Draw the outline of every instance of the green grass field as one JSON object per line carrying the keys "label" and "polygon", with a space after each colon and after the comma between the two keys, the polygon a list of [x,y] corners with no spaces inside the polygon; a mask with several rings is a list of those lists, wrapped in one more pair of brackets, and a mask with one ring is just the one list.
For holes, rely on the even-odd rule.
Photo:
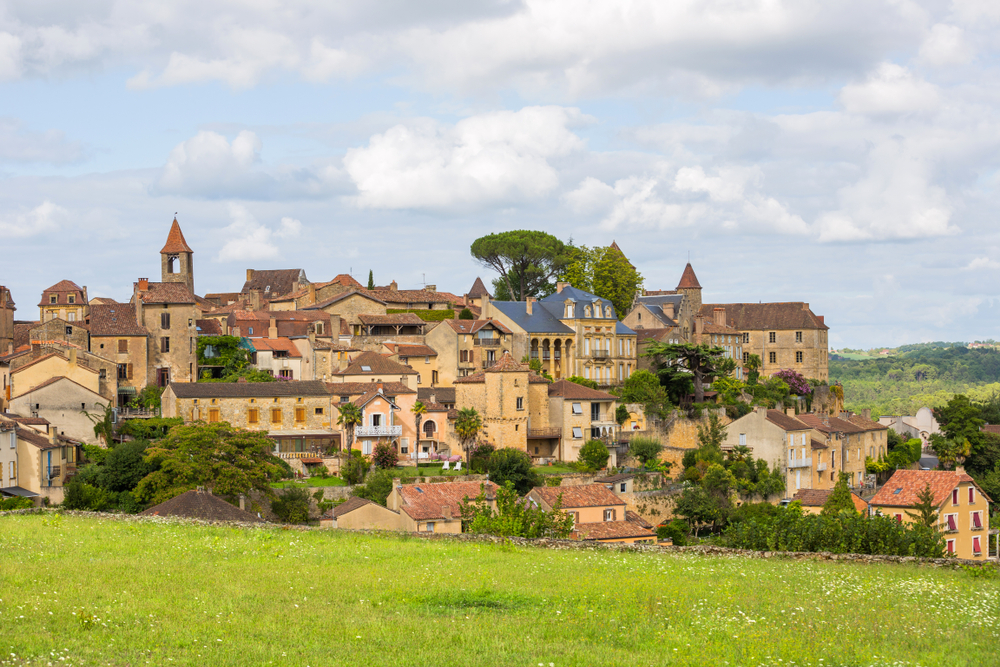
{"label": "green grass field", "polygon": [[50,515],[0,515],[0,665],[477,665],[525,667],[579,665],[996,665],[1000,643],[1000,581],[929,567],[754,559],[686,554],[554,550],[318,530],[244,529]]}

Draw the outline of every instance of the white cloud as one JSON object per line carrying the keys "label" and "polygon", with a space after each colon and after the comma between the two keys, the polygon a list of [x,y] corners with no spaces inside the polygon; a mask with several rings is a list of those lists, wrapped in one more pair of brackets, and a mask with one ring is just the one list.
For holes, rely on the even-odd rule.
{"label": "white cloud", "polygon": [[283,217],[277,228],[273,229],[263,225],[242,205],[231,203],[228,211],[233,222],[222,230],[223,235],[228,238],[216,257],[217,262],[229,262],[277,259],[282,255],[275,241],[296,238],[301,234],[302,225],[299,220],[289,217]]}
{"label": "white cloud", "polygon": [[21,58],[20,54],[21,44],[21,38],[8,32],[0,32],[0,80],[12,80],[19,77],[21,73]]}
{"label": "white cloud", "polygon": [[83,157],[83,148],[80,142],[68,142],[63,132],[56,130],[49,130],[45,132],[35,132],[28,130],[20,120],[12,118],[0,118],[0,161],[23,162],[44,162],[59,164],[78,161]]}
{"label": "white cloud", "polygon": [[368,146],[349,150],[344,159],[345,168],[360,193],[353,201],[361,208],[462,209],[512,204],[539,199],[553,191],[559,183],[558,172],[549,161],[582,150],[585,143],[568,128],[591,120],[576,109],[551,106],[524,108],[517,112],[501,111],[472,116],[450,126],[427,120],[396,126],[371,138]]}
{"label": "white cloud", "polygon": [[937,87],[917,77],[904,67],[891,63],[882,63],[863,83],[849,84],[841,90],[839,97],[841,103],[848,112],[871,115],[891,115],[915,112],[932,112],[940,105],[940,96]]}
{"label": "white cloud", "polygon": [[972,60],[974,54],[971,46],[966,40],[962,28],[953,25],[941,24],[935,24],[920,47],[918,57],[921,62],[938,67],[966,64]]}
{"label": "white cloud", "polygon": [[33,209],[21,211],[11,216],[0,217],[0,238],[26,238],[45,233],[56,231],[67,218],[68,212],[64,208],[49,201],[45,201]]}
{"label": "white cloud", "polygon": [[991,270],[1000,269],[1000,262],[986,257],[979,257],[971,260],[963,269],[964,270],[974,271],[979,270]]}

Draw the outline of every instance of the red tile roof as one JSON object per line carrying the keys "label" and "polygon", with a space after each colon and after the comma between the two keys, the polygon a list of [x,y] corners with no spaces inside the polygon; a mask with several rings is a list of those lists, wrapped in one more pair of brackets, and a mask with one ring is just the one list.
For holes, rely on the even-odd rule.
{"label": "red tile roof", "polygon": [[570,399],[608,401],[618,400],[613,395],[563,379],[552,383],[548,388],[548,393],[550,397],[561,397]]}
{"label": "red tile roof", "polygon": [[489,319],[463,320],[447,320],[445,321],[452,329],[461,334],[474,334],[484,327],[490,325],[503,334],[510,334],[511,330],[502,323],[496,320]]}
{"label": "red tile roof", "polygon": [[222,326],[219,320],[210,318],[208,319],[196,319],[196,326],[200,335],[223,335],[224,333]]}
{"label": "red tile roof", "polygon": [[[378,374],[399,375],[409,375],[416,374],[415,370],[409,366],[393,361],[382,355],[371,351],[365,351],[353,359],[345,370],[334,374],[342,376],[353,375],[374,375]],[[363,366],[370,370],[363,370]]]}
{"label": "red tile roof", "polygon": [[787,431],[810,430],[812,427],[794,417],[789,416],[781,410],[773,409],[768,409],[766,415],[766,419],[780,428]]}
{"label": "red tile roof", "polygon": [[953,489],[961,483],[966,482],[975,483],[972,477],[967,474],[954,471],[920,470],[897,470],[870,501],[871,506],[909,507],[919,502],[918,495],[929,484],[934,495],[934,505],[939,506],[950,496]]}
{"label": "red tile roof", "polygon": [[134,304],[117,304],[95,305],[90,306],[89,321],[91,336],[149,336],[148,331],[137,322]]}
{"label": "red tile roof", "polygon": [[377,385],[382,387],[384,396],[393,396],[405,394],[414,394],[418,392],[408,388],[405,384],[397,382],[383,382],[379,383],[369,382],[327,382],[326,385],[328,389],[333,396],[356,396],[363,395],[371,391],[373,386]]}
{"label": "red tile roof", "polygon": [[552,508],[562,495],[562,509],[568,509],[590,507],[614,507],[626,505],[625,501],[620,498],[602,484],[587,484],[589,485],[549,487],[536,487],[530,492],[536,495]]}
{"label": "red tile roof", "polygon": [[694,288],[701,289],[701,286],[696,276],[692,266],[689,261],[686,265],[681,278],[677,286],[677,290]]}
{"label": "red tile roof", "polygon": [[[50,303],[47,297],[51,294],[56,295],[58,305],[71,305],[76,306],[85,305],[82,300],[82,288],[72,281],[67,280],[63,280],[44,290],[42,296],[39,306],[57,305]],[[73,304],[69,304],[66,297],[70,294],[75,294],[80,298]]]}
{"label": "red tile roof", "polygon": [[254,338],[249,340],[256,351],[271,351],[286,352],[290,358],[300,358],[302,355],[292,341],[287,338]]}
{"label": "red tile roof", "polygon": [[384,345],[393,352],[401,357],[434,356],[438,354],[434,349],[426,345],[406,344],[387,343]]}
{"label": "red tile roof", "polygon": [[356,296],[374,301],[385,306],[385,302],[373,296],[366,290],[358,288],[339,293],[324,300],[305,307],[304,310],[310,310],[321,309],[352,296]]}
{"label": "red tile roof", "polygon": [[633,521],[607,521],[603,522],[579,523],[574,528],[574,532],[580,540],[594,540],[598,541],[616,539],[643,538],[655,538],[655,533]]}
{"label": "red tile roof", "polygon": [[725,308],[727,323],[742,331],[776,329],[786,330],[791,329],[828,329],[824,322],[810,310],[809,305],[803,302],[780,302],[776,303],[703,304],[698,315],[708,318],[714,317],[714,308]]}
{"label": "red tile roof", "polygon": [[832,433],[836,432],[845,433],[860,433],[866,430],[848,421],[834,417],[820,416],[814,413],[798,414],[797,419],[811,428],[824,433]]}
{"label": "red tile roof", "polygon": [[[792,496],[792,500],[798,500],[803,506],[810,507],[823,507],[832,493],[833,489],[801,489]],[[868,504],[859,496],[855,493],[851,491],[851,497],[856,510],[863,513],[867,512]]]}
{"label": "red tile roof", "polygon": [[181,253],[185,252],[189,253],[193,252],[186,242],[176,217],[172,222],[165,245],[160,252],[163,253]]}
{"label": "red tile roof", "polygon": [[445,518],[444,508],[449,507],[452,519],[461,519],[460,503],[466,498],[473,501],[484,489],[488,497],[495,497],[498,486],[493,482],[469,481],[471,482],[453,482],[429,484],[408,484],[397,487],[403,502],[400,505],[400,510],[415,520],[421,521]]}
{"label": "red tile roof", "polygon": [[196,303],[196,298],[184,284],[178,283],[149,282],[147,291],[137,293],[144,304],[192,304]]}
{"label": "red tile roof", "polygon": [[427,290],[405,290],[381,289],[377,288],[374,290],[367,290],[367,292],[376,298],[388,303],[404,303],[408,304],[425,303],[448,303],[454,300],[456,296],[446,293],[434,292]]}

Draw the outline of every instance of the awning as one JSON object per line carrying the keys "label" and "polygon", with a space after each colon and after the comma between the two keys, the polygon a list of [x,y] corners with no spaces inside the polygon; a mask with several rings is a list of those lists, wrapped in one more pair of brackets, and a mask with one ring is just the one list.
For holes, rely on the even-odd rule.
{"label": "awning", "polygon": [[15,496],[29,498],[37,497],[37,494],[21,487],[15,486],[14,487],[0,488],[0,494],[8,496]]}
{"label": "awning", "polygon": [[118,394],[124,394],[133,395],[137,394],[137,390],[133,387],[127,386],[118,386]]}

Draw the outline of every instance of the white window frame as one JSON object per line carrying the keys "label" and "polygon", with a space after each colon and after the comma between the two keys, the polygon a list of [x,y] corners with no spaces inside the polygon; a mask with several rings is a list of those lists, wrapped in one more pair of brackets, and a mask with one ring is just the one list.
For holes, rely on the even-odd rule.
{"label": "white window frame", "polygon": [[435,532],[435,522],[431,521],[425,523],[425,532],[427,532],[431,533]]}
{"label": "white window frame", "polygon": [[946,553],[951,554],[956,554],[956,539],[946,539]]}
{"label": "white window frame", "polygon": [[572,426],[573,439],[582,439],[583,436],[582,427]]}
{"label": "white window frame", "polygon": [[572,414],[577,415],[582,415],[582,403],[578,402],[574,402],[572,405]]}
{"label": "white window frame", "polygon": [[950,532],[951,530],[948,519],[950,517],[954,517],[954,523],[956,532],[959,526],[958,517],[958,513],[949,513],[943,515],[943,528],[945,532]]}
{"label": "white window frame", "polygon": [[974,555],[982,555],[982,545],[981,536],[977,535],[972,536],[972,550]]}
{"label": "white window frame", "polygon": [[372,440],[362,440],[362,455],[370,455],[372,452]]}

